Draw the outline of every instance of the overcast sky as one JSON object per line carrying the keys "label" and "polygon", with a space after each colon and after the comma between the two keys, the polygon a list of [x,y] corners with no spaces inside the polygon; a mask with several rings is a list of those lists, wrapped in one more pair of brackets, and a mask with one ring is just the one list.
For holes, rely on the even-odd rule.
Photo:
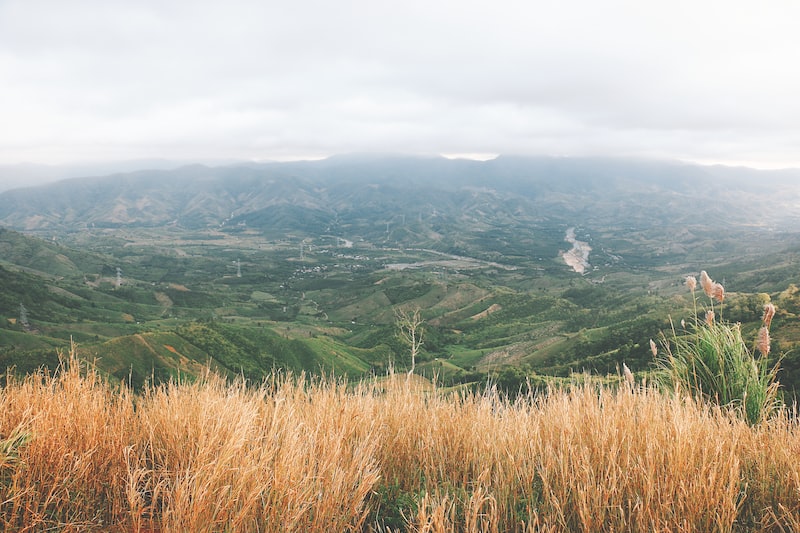
{"label": "overcast sky", "polygon": [[0,0],[0,163],[61,163],[143,158],[281,160],[370,151],[424,154],[497,154],[637,156],[749,165],[768,168],[800,165],[800,1],[602,1],[338,0],[186,1],[164,0]]}

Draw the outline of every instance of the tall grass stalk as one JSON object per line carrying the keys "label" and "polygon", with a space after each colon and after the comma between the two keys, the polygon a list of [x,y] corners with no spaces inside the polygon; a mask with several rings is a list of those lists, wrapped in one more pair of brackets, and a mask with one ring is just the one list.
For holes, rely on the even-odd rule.
{"label": "tall grass stalk", "polygon": [[110,386],[93,371],[74,362],[57,373],[10,379],[0,394],[0,439],[22,431],[31,438],[14,449],[15,461],[4,468],[0,490],[0,529],[19,531],[334,531],[503,532],[562,531],[787,531],[800,522],[800,432],[795,418],[784,411],[753,427],[729,411],[691,396],[668,395],[638,385],[611,390],[591,383],[510,402],[497,394],[446,393],[421,380],[398,376],[349,386],[331,379],[276,378],[255,389],[210,375],[197,382],[164,385],[133,394],[123,386]]}
{"label": "tall grass stalk", "polygon": [[[673,325],[671,338],[662,337],[665,354],[658,362],[667,378],[663,383],[674,389],[681,389],[703,399],[736,410],[749,424],[757,424],[771,414],[780,406],[779,385],[776,378],[780,360],[776,363],[769,360],[769,324],[775,311],[771,303],[767,305],[771,312],[765,311],[764,324],[759,333],[758,344],[762,356],[758,357],[749,348],[743,337],[740,324],[717,319],[713,310],[713,299],[724,300],[718,296],[725,291],[703,271],[701,277],[712,308],[706,315],[706,321],[698,321],[696,300],[693,284],[687,283],[691,290],[695,308],[694,326],[678,335]],[[721,317],[721,304],[718,309]]]}

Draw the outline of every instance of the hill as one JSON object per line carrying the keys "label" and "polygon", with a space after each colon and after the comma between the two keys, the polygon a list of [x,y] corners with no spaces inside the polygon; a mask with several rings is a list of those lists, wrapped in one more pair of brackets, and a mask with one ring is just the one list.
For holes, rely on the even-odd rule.
{"label": "hill", "polygon": [[[669,326],[669,317],[687,317],[693,307],[682,285],[683,276],[706,269],[727,286],[729,315],[747,326],[757,323],[764,298],[784,301],[785,314],[777,320],[776,340],[784,327],[785,350],[800,341],[789,320],[798,312],[791,286],[800,286],[794,261],[800,248],[797,172],[697,166],[671,162],[505,157],[485,162],[433,158],[342,156],[323,161],[215,167],[195,166],[69,180],[0,194],[0,221],[24,233],[0,229],[4,293],[0,303],[0,363],[43,361],[74,338],[82,354],[116,377],[136,381],[177,376],[181,365],[193,376],[205,364],[258,382],[273,369],[362,375],[408,364],[406,349],[395,335],[394,310],[422,308],[426,334],[418,371],[454,384],[484,381],[487,372],[504,378],[511,388],[534,375],[565,376],[574,371],[614,372],[623,362],[636,371],[647,371],[652,361],[647,342]],[[791,357],[786,358],[787,375],[800,375]],[[21,306],[26,308],[30,327],[20,325]]]}

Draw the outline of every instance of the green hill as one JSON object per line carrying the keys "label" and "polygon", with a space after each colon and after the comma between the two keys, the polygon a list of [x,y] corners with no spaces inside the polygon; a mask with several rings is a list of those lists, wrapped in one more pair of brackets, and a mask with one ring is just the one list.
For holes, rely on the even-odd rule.
{"label": "green hill", "polygon": [[[648,372],[653,359],[647,343],[675,319],[688,317],[693,308],[681,280],[705,268],[726,285],[730,295],[722,312],[746,329],[756,325],[765,297],[786,308],[773,330],[777,345],[786,353],[784,379],[789,388],[800,382],[800,367],[791,349],[800,343],[800,332],[788,318],[799,312],[791,286],[800,286],[796,265],[800,244],[800,202],[792,173],[638,161],[502,157],[486,163],[427,158],[350,156],[315,162],[219,167],[196,166],[73,180],[0,194],[0,221],[31,235],[0,228],[0,362],[26,371],[57,363],[57,353],[75,340],[83,357],[95,360],[107,374],[137,383],[197,375],[207,367],[258,382],[276,370],[356,376],[409,366],[408,349],[396,337],[395,311],[420,307],[426,336],[418,360],[420,371],[454,385],[501,375],[510,384],[524,377],[567,376],[573,371],[612,373],[623,363],[638,372]],[[589,251],[588,265],[581,274],[569,267],[563,256],[577,240]]]}

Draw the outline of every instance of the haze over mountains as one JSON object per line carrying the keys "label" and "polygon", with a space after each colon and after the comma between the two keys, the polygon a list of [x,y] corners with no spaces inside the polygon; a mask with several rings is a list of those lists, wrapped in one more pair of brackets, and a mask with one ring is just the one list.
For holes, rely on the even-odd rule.
{"label": "haze over mountains", "polygon": [[143,170],[100,177],[70,179],[45,185],[6,191],[0,194],[0,224],[25,231],[73,231],[88,227],[132,227],[174,224],[191,230],[235,224],[267,229],[325,231],[345,230],[372,231],[375,224],[383,226],[435,217],[470,218],[490,224],[513,224],[515,220],[548,217],[567,223],[648,224],[714,223],[792,229],[800,222],[800,170],[773,171],[637,160],[501,157],[486,162],[398,156],[340,156],[321,161],[232,165],[212,167],[195,165],[157,170]]}
{"label": "haze over mountains", "polygon": [[[131,172],[148,169],[171,169],[186,165],[188,161],[178,161],[162,159],[137,159],[139,160],[117,161],[101,163],[94,163],[59,165],[48,165],[29,163],[0,165],[0,192],[12,189],[39,185],[76,177],[103,176],[123,172]],[[225,164],[226,161],[207,161],[203,163],[213,165]],[[234,163],[228,160],[227,164]]]}

